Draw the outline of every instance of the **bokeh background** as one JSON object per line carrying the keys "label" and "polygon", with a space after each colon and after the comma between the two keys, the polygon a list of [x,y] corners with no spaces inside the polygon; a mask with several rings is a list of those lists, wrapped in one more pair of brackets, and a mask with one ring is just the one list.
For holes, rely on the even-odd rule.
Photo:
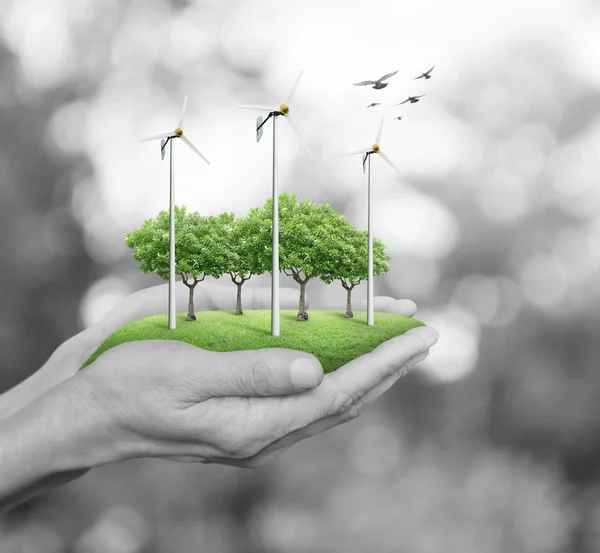
{"label": "bokeh background", "polygon": [[[235,109],[237,103],[283,102],[300,68],[305,70],[292,110],[316,157],[310,159],[284,121],[280,126],[280,190],[330,204],[360,228],[366,228],[366,185],[358,158],[340,158],[338,154],[371,145],[383,112],[387,118],[381,146],[402,172],[398,176],[376,158],[373,163],[375,230],[392,255],[390,274],[375,280],[376,294],[412,298],[420,306],[419,317],[442,333],[428,361],[402,380],[359,419],[300,444],[257,471],[144,459],[100,468],[73,483],[30,501],[0,520],[1,553],[324,552],[595,552],[600,550],[600,184],[600,2],[588,0],[453,0],[316,1],[0,0],[0,390],[9,389],[41,366],[60,343],[96,321],[128,293],[160,282],[155,275],[141,275],[122,236],[168,205],[168,163],[160,160],[157,144],[139,143],[141,137],[174,128],[184,93],[189,95],[186,132],[213,164],[206,166],[186,148],[177,147],[177,202],[208,215],[230,210],[241,216],[270,195],[270,129],[258,146],[254,140],[254,113]],[[311,281],[307,289],[312,302],[344,307],[344,289]],[[395,102],[427,91],[421,103],[390,109],[364,109],[371,101]],[[351,85],[399,69],[381,92]],[[245,286],[269,286],[269,276],[254,278]],[[435,63],[432,80],[413,80]],[[282,274],[281,285],[297,286]]]}

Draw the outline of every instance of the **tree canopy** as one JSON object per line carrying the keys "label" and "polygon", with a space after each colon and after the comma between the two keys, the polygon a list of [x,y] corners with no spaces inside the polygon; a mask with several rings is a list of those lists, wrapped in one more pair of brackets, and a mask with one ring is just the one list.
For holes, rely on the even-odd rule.
{"label": "tree canopy", "polygon": [[[310,279],[324,275],[330,256],[340,248],[344,238],[339,233],[344,227],[341,223],[340,217],[329,204],[318,204],[308,200],[298,200],[295,194],[283,194],[279,196],[278,204],[279,210],[279,248],[280,270],[300,284],[300,294],[298,319],[307,319],[305,304],[305,286]],[[257,244],[256,253],[261,263],[267,270],[272,271],[272,199],[267,199],[262,208],[254,210],[253,215],[259,218],[261,223],[256,226],[257,234],[254,239]]]}
{"label": "tree canopy", "polygon": [[[218,278],[222,275],[222,251],[217,234],[225,223],[234,214],[222,214],[217,217],[204,217],[195,212],[188,212],[185,206],[175,206],[175,272],[181,275],[183,283],[190,289],[188,319],[194,320],[193,288],[208,275]],[[132,257],[140,263],[139,269],[144,273],[154,272],[164,280],[169,280],[169,227],[170,219],[169,212],[163,210],[158,213],[157,217],[148,219],[137,229],[130,233],[125,233],[125,244],[135,250]]]}
{"label": "tree canopy", "polygon": [[[282,193],[278,199],[280,271],[294,279],[300,286],[298,319],[306,320],[305,289],[309,279],[320,278],[328,284],[338,279],[348,292],[347,315],[351,314],[350,291],[368,276],[368,232],[356,229],[343,215],[337,214],[329,204],[320,204],[307,200],[298,200],[295,194]],[[242,314],[241,301],[241,287],[251,276],[272,271],[272,199],[268,198],[261,207],[252,208],[246,217],[238,218],[231,212],[213,216],[201,216],[196,212],[188,212],[185,207],[175,207],[176,270],[190,290],[190,298],[188,318],[193,319],[193,287],[207,276],[219,278],[226,273],[238,287],[236,314]],[[140,270],[145,273],[154,272],[166,281],[169,277],[169,213],[161,210],[155,219],[147,219],[141,227],[125,235],[125,244],[134,250],[133,258],[140,263]],[[385,246],[379,239],[373,238],[374,275],[384,275],[388,270],[390,256],[385,253]]]}
{"label": "tree canopy", "polygon": [[[325,283],[329,284],[336,280],[340,280],[344,288],[353,287],[368,279],[368,231],[358,230],[347,222],[339,241],[339,247],[328,259],[321,278]],[[379,239],[373,236],[373,272],[374,276],[387,274],[389,267],[391,256],[385,252],[385,244]]]}
{"label": "tree canopy", "polygon": [[256,249],[263,245],[254,239],[261,224],[261,220],[257,212],[250,212],[247,217],[237,218],[231,213],[221,217],[215,224],[217,230],[212,235],[218,238],[219,251],[218,256],[219,272],[230,276],[233,283],[237,285],[236,312],[237,316],[243,314],[242,307],[242,285],[254,275],[261,274],[266,271],[262,256],[256,255]]}

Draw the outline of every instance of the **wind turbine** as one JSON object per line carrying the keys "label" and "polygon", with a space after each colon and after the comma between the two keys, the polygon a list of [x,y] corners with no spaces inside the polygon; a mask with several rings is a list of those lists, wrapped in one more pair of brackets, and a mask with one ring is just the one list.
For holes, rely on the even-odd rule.
{"label": "wind turbine", "polygon": [[[278,157],[277,142],[277,118],[283,116],[300,140],[304,144],[302,137],[295,123],[290,114],[290,105],[303,73],[301,70],[286,101],[278,106],[256,105],[237,105],[238,108],[264,111],[269,113],[267,117],[258,116],[256,120],[256,141],[259,142],[263,134],[263,127],[270,118],[273,122],[273,136],[272,177],[272,273],[271,296],[271,336],[280,336],[280,316],[279,309],[280,305],[279,292],[279,234],[278,211],[278,189],[277,166]],[[313,155],[308,146],[304,145],[309,154]]]}
{"label": "wind turbine", "polygon": [[175,201],[174,170],[174,143],[175,139],[180,139],[185,143],[199,156],[208,164],[211,164],[208,160],[194,145],[185,135],[182,128],[187,104],[187,94],[184,98],[179,120],[177,127],[172,131],[142,139],[140,142],[150,141],[160,139],[161,141],[161,156],[163,160],[167,143],[170,143],[170,232],[169,236],[170,244],[169,269],[169,281],[168,324],[168,329],[176,329],[175,267],[175,213],[174,215]]}
{"label": "wind turbine", "polygon": [[397,172],[399,173],[398,169],[391,161],[381,150],[380,142],[384,123],[384,117],[382,117],[378,132],[375,141],[371,147],[351,152],[341,157],[347,157],[355,155],[363,155],[363,175],[365,171],[365,166],[367,167],[368,183],[368,266],[367,299],[367,325],[372,326],[374,322],[373,266],[373,208],[371,178],[371,155],[376,154],[379,156]]}

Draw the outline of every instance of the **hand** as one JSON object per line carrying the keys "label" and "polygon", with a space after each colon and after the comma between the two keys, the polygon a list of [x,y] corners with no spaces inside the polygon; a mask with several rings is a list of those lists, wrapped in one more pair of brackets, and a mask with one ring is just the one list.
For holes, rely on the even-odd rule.
{"label": "hand", "polygon": [[[318,360],[306,353],[272,348],[250,352],[215,353],[176,341],[145,341],[122,344],[104,353],[92,365],[75,375],[77,369],[111,332],[128,321],[164,311],[166,284],[136,293],[117,306],[101,322],[62,345],[39,372],[24,383],[8,411],[9,416],[0,425],[0,507],[23,500],[26,495],[82,475],[93,466],[133,457],[150,456],[255,467],[301,440],[356,416],[417,362],[425,357],[438,332],[422,326],[379,346],[373,351],[324,377]],[[377,297],[375,309],[413,316],[416,307],[411,301]],[[252,289],[251,303],[254,308],[268,307],[269,288]],[[232,301],[220,305],[209,292],[197,307],[220,309],[232,307]],[[282,306],[296,307],[297,290],[282,290]],[[226,287],[213,283],[216,298],[226,299]],[[185,310],[185,296],[180,304],[178,296],[178,310]],[[40,396],[38,400],[23,408],[29,399]]]}
{"label": "hand", "polygon": [[[45,364],[33,375],[0,397],[0,419],[8,417],[56,385],[73,376],[90,356],[112,333],[125,324],[147,316],[165,313],[167,309],[168,284],[160,284],[133,293],[113,307],[102,320],[71,338],[58,347]],[[210,281],[204,281],[195,288],[195,301],[196,311],[235,309],[235,287]],[[266,287],[249,288],[243,291],[244,305],[252,309],[268,309],[270,305],[270,288]],[[374,306],[376,311],[386,311],[386,305],[394,304],[397,313],[407,316],[414,316],[417,306],[410,300],[395,300],[390,297],[374,297]],[[298,304],[298,289],[282,287],[280,291],[280,301],[281,309],[296,309]],[[180,282],[176,289],[176,311],[181,312],[187,311],[188,291]],[[361,306],[360,299],[355,305]],[[309,302],[307,298],[306,303],[308,309]]]}
{"label": "hand", "polygon": [[[426,356],[430,347],[437,341],[437,331],[428,327],[418,327],[381,345],[371,352],[324,376],[319,361],[309,353],[275,348],[227,353],[210,352],[178,341],[142,341],[125,343],[108,350],[86,369],[70,380],[78,389],[89,415],[106,423],[92,441],[99,450],[118,453],[117,457],[103,458],[101,462],[146,456],[248,467],[257,467],[300,440],[356,417],[415,364]],[[398,306],[390,304],[387,311],[399,312]],[[90,465],[99,460],[89,459]]]}

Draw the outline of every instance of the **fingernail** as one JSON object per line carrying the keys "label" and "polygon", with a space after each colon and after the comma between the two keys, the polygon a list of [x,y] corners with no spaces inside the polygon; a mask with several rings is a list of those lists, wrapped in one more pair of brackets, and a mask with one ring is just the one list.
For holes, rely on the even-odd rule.
{"label": "fingernail", "polygon": [[290,373],[293,384],[298,388],[304,389],[315,388],[318,384],[317,368],[307,359],[301,358],[297,358],[292,363],[290,367]]}
{"label": "fingernail", "polygon": [[439,337],[439,332],[435,328],[427,326],[412,328],[407,334],[409,334],[412,336],[416,336],[422,340],[426,348],[428,349],[438,341]]}

